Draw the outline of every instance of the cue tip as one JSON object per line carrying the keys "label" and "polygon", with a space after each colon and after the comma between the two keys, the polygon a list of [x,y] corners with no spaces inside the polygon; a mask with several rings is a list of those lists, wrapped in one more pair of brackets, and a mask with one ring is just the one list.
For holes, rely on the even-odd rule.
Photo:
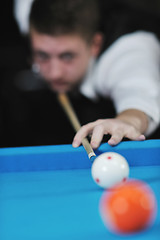
{"label": "cue tip", "polygon": [[96,158],[96,156],[92,156],[91,158],[90,156],[90,161],[93,163]]}
{"label": "cue tip", "polygon": [[96,158],[96,156],[94,152],[90,152],[92,153],[88,154],[88,156],[91,162],[93,163]]}

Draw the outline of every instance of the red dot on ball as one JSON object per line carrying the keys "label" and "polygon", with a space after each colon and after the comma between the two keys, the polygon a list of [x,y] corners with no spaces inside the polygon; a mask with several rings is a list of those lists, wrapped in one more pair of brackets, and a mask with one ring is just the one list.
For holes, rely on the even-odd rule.
{"label": "red dot on ball", "polygon": [[122,182],[126,182],[127,180],[127,178],[125,176],[122,180]]}
{"label": "red dot on ball", "polygon": [[96,178],[95,180],[98,184],[100,182],[99,178]]}

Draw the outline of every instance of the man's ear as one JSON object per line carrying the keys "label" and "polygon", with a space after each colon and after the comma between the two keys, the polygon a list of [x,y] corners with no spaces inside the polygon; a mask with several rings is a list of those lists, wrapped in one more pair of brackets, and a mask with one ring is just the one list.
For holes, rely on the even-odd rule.
{"label": "man's ear", "polygon": [[95,58],[96,57],[98,56],[102,48],[103,40],[103,34],[99,33],[96,33],[93,38],[92,43],[92,50],[91,48],[92,54]]}

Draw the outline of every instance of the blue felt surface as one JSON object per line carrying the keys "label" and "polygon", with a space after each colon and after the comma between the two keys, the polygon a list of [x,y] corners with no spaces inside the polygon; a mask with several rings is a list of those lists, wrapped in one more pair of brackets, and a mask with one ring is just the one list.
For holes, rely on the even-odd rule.
{"label": "blue felt surface", "polygon": [[[14,239],[19,240],[39,240],[43,239],[48,240],[52,239],[56,240],[67,239],[73,240],[80,239],[86,240],[90,239],[95,240],[117,239],[117,235],[111,234],[104,226],[99,215],[98,207],[100,198],[103,192],[103,190],[96,186],[92,180],[89,169],[83,170],[52,171],[21,173],[4,173],[0,175],[1,190],[0,191],[0,240],[10,240]],[[158,202],[160,202],[160,167],[136,167],[131,168],[130,177],[141,179],[148,182],[155,193]],[[118,236],[118,239],[126,239],[147,240],[151,239],[158,240],[160,235],[160,214],[158,209],[157,218],[155,224],[150,228],[138,234],[124,237]]]}
{"label": "blue felt surface", "polygon": [[156,221],[152,227],[142,232],[129,236],[122,237],[111,233],[105,228],[100,218],[98,206],[103,190],[96,186],[91,177],[90,170],[91,164],[83,147],[73,149],[71,145],[35,147],[0,149],[0,240],[60,240],[64,239],[77,240],[107,240],[123,239],[146,240],[158,240],[160,235],[160,140],[152,140],[141,142],[124,142],[113,148],[107,144],[102,144],[96,152],[97,155],[107,151],[115,151],[125,156],[131,166],[130,175],[131,178],[137,178],[146,181],[152,188],[156,196],[158,204],[158,209]]}

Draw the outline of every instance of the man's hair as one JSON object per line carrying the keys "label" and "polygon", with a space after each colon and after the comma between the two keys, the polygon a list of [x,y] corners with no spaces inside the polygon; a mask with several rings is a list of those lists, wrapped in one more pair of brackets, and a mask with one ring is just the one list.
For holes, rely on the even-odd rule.
{"label": "man's hair", "polygon": [[96,0],[34,0],[31,10],[29,19],[30,23],[30,27],[36,30],[37,32],[52,35],[76,34],[80,35],[88,41],[90,41],[95,33],[98,29],[99,23],[99,10],[98,5]]}

